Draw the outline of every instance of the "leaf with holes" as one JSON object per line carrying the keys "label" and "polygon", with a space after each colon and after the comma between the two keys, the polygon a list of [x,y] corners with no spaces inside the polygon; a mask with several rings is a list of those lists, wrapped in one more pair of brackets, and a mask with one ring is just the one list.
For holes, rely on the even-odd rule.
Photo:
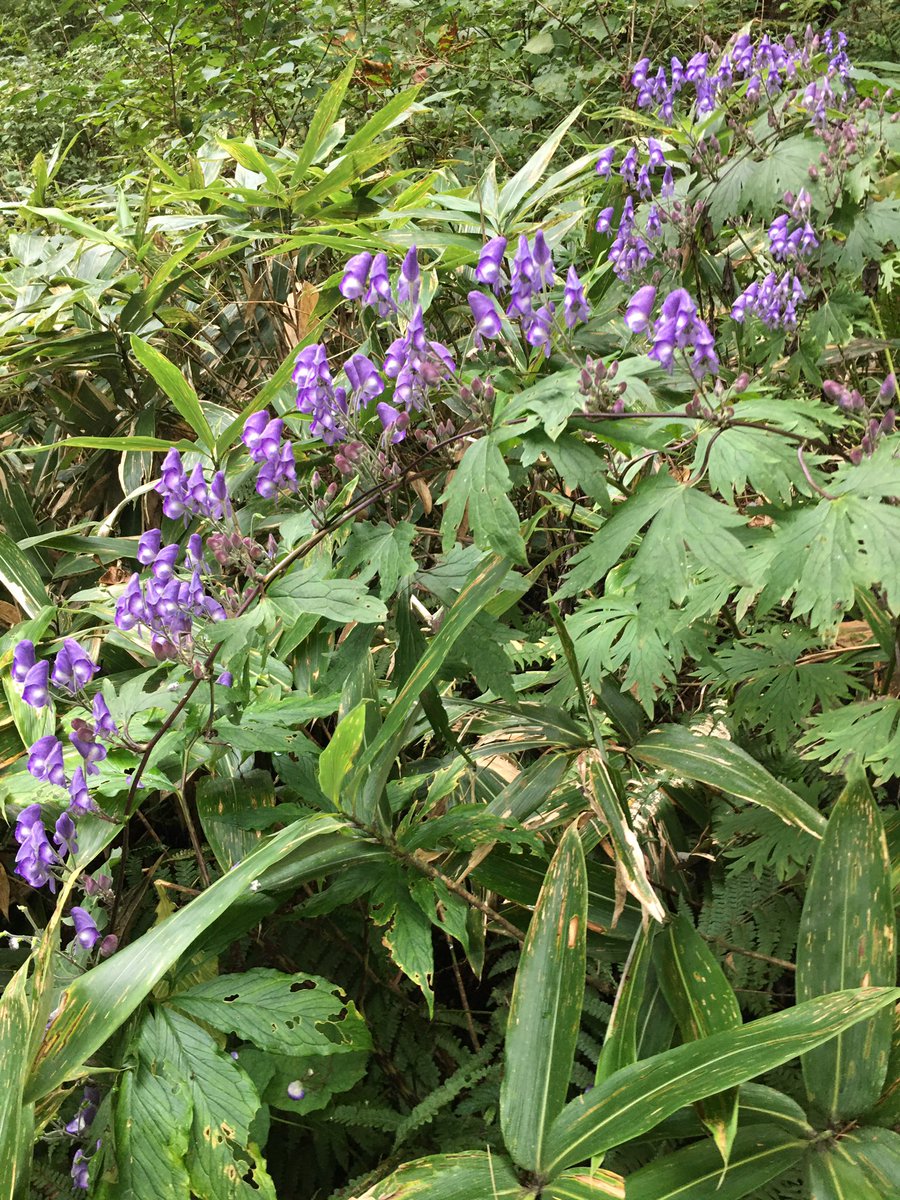
{"label": "leaf with holes", "polygon": [[234,1033],[265,1051],[290,1055],[324,1055],[371,1048],[370,1038],[364,1022],[353,1003],[345,999],[334,985],[319,977],[302,974],[288,974],[273,969],[255,968],[241,974],[221,976],[171,997],[168,1003],[179,1010],[224,1032]]}

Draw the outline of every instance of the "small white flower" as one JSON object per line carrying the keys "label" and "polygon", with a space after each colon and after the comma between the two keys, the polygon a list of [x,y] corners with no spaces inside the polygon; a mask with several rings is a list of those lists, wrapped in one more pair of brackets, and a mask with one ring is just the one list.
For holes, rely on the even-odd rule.
{"label": "small white flower", "polygon": [[251,892],[255,892],[259,891],[260,887],[260,883],[259,879],[255,879],[251,881],[249,886]]}

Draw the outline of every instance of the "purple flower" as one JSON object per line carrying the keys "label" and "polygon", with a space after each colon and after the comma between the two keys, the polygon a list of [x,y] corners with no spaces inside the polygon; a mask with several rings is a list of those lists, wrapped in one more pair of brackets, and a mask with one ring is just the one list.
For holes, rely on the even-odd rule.
{"label": "purple flower", "polygon": [[[99,769],[94,764],[105,759],[107,755],[107,750],[105,746],[93,740],[93,731],[86,724],[83,729],[83,736],[73,730],[69,736],[69,740],[84,760],[87,775],[99,774]],[[89,732],[90,736],[86,736]]]}
{"label": "purple flower", "polygon": [[564,295],[564,317],[567,328],[571,329],[579,322],[587,321],[590,316],[590,310],[587,303],[582,283],[574,267],[570,266],[567,273]]}
{"label": "purple flower", "polygon": [[118,947],[118,937],[114,934],[108,934],[101,940],[99,952],[101,957],[106,958],[115,953]]}
{"label": "purple flower", "polygon": [[609,146],[600,152],[596,166],[597,174],[603,177],[608,177],[611,173],[612,164],[615,157],[616,149],[614,146]]}
{"label": "purple flower", "polygon": [[47,781],[58,786],[65,786],[66,782],[62,751],[62,745],[56,737],[51,734],[40,738],[31,746],[27,766],[30,774],[39,781]]}
{"label": "purple flower", "polygon": [[16,819],[15,834],[16,839],[20,844],[25,841],[34,826],[42,823],[42,816],[40,803],[33,803],[20,811]]}
{"label": "purple flower", "polygon": [[92,949],[100,937],[97,927],[90,915],[85,909],[74,905],[70,911],[76,933],[75,939],[81,947],[88,950]]}
{"label": "purple flower", "polygon": [[374,258],[369,275],[369,285],[363,300],[363,305],[367,307],[374,306],[378,314],[383,317],[389,315],[395,308],[389,275],[387,253],[379,252]]}
{"label": "purple flower", "polygon": [[55,883],[48,868],[59,862],[58,857],[50,845],[42,822],[40,805],[34,804],[21,811],[17,820],[15,835],[20,847],[16,857],[16,871],[31,887],[38,888],[49,882],[51,891],[55,891]]}
{"label": "purple flower", "polygon": [[501,318],[492,299],[477,290],[473,290],[468,293],[469,305],[475,319],[475,344],[480,347],[483,343],[483,339],[495,339],[500,335],[502,328]]}
{"label": "purple flower", "polygon": [[313,437],[319,437],[329,446],[346,439],[347,431],[344,422],[347,412],[346,389],[335,386],[328,364],[324,346],[320,344],[312,344],[299,353],[292,378],[297,387],[297,406],[300,412],[312,417],[310,432]]}
{"label": "purple flower", "polygon": [[596,231],[600,233],[607,233],[611,229],[614,212],[614,208],[610,206],[605,208],[600,211],[596,224]]}
{"label": "purple flower", "polygon": [[78,814],[89,811],[94,807],[89,793],[83,768],[80,766],[75,769],[69,788],[70,802],[70,809]]}
{"label": "purple flower", "polygon": [[167,582],[174,577],[174,569],[180,554],[180,546],[175,542],[160,549],[154,560],[151,568],[153,577],[161,583]]}
{"label": "purple flower", "polygon": [[656,288],[648,285],[641,288],[633,295],[628,304],[624,318],[627,327],[633,334],[642,332],[648,327],[656,296]]}
{"label": "purple flower", "polygon": [[27,672],[25,676],[22,697],[25,703],[40,710],[49,703],[49,679],[50,671],[49,662],[42,661],[34,664]]}
{"label": "purple flower", "polygon": [[667,165],[664,170],[660,193],[661,197],[665,199],[671,198],[674,194],[674,180],[671,166]]}
{"label": "purple flower", "polygon": [[420,287],[420,272],[417,255],[417,249],[414,244],[407,253],[401,265],[400,275],[397,292],[399,303],[407,302],[415,306],[418,302]]}
{"label": "purple flower", "polygon": [[72,1164],[71,1173],[74,1188],[87,1190],[89,1186],[89,1170],[88,1161],[85,1157],[82,1150],[78,1149],[75,1153]]}
{"label": "purple flower", "polygon": [[241,437],[253,461],[260,461],[255,457],[261,434],[269,423],[270,419],[268,411],[264,409],[253,414],[246,420]]}
{"label": "purple flower", "polygon": [[140,564],[147,566],[153,562],[160,550],[162,534],[160,529],[151,529],[142,534],[139,540],[135,557]]}
{"label": "purple flower", "polygon": [[708,327],[698,315],[696,305],[686,290],[679,288],[670,293],[663,302],[659,316],[653,328],[653,345],[648,356],[656,360],[665,370],[671,372],[674,366],[675,349],[694,350],[691,363],[693,372],[701,377],[707,373],[717,373],[719,364],[714,347],[714,340]]}
{"label": "purple flower", "polygon": [[369,271],[372,261],[372,255],[368,252],[363,252],[351,257],[345,265],[343,277],[339,285],[339,289],[342,295],[348,300],[359,299],[364,295]]}
{"label": "purple flower", "polygon": [[897,391],[897,381],[896,377],[893,373],[889,373],[884,380],[879,389],[879,399],[884,402],[888,402],[893,398]]}
{"label": "purple flower", "polygon": [[228,671],[223,671],[216,680],[216,685],[228,688],[233,687],[233,677],[232,673]]}
{"label": "purple flower", "polygon": [[500,235],[491,239],[483,246],[475,272],[475,280],[484,285],[494,286],[498,284],[508,240]]}
{"label": "purple flower", "polygon": [[60,651],[57,653],[51,678],[53,683],[59,687],[74,693],[89,683],[98,667],[74,639],[66,638]]}
{"label": "purple flower", "polygon": [[627,152],[619,169],[619,173],[629,185],[634,186],[636,182],[636,177],[638,162],[638,156],[636,148],[633,145]]}
{"label": "purple flower", "polygon": [[17,683],[23,683],[31,669],[35,664],[35,650],[33,642],[27,638],[17,643],[13,651],[12,678]]}
{"label": "purple flower", "polygon": [[551,288],[555,281],[555,274],[552,254],[545,238],[543,231],[539,229],[535,234],[533,241],[533,260],[537,267],[538,278],[542,288],[547,289]]}
{"label": "purple flower", "polygon": [[78,850],[75,824],[68,812],[63,812],[56,821],[53,839],[61,854],[69,854],[76,855]]}
{"label": "purple flower", "polygon": [[806,294],[797,276],[790,271],[778,278],[772,271],[761,282],[753,282],[735,300],[731,313],[734,320],[743,323],[748,312],[754,314],[769,328],[791,328],[796,325],[798,318],[797,307],[805,301]]}
{"label": "purple flower", "polygon": [[384,402],[380,402],[376,407],[376,411],[386,436],[388,436],[391,443],[396,444],[405,438],[409,420],[408,414]]}
{"label": "purple flower", "polygon": [[65,1125],[65,1132],[74,1137],[80,1136],[90,1127],[96,1115],[100,1097],[99,1091],[92,1087],[85,1087],[80,1106],[73,1119]]}
{"label": "purple flower", "polygon": [[305,1090],[299,1080],[295,1080],[288,1084],[287,1089],[287,1094],[289,1098],[295,1101],[303,1100],[305,1094]]}
{"label": "purple flower", "polygon": [[543,305],[530,315],[527,320],[523,319],[522,324],[526,340],[533,347],[543,349],[545,357],[549,357],[554,307],[552,303]]}
{"label": "purple flower", "polygon": [[344,366],[344,371],[350,384],[351,390],[356,397],[357,404],[365,405],[384,391],[384,383],[373,362],[365,355],[361,353],[356,353],[347,360]]}

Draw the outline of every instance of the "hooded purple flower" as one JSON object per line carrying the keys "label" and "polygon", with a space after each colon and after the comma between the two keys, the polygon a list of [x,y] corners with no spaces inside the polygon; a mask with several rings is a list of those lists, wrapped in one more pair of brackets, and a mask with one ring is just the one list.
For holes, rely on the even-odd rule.
{"label": "hooded purple flower", "polygon": [[148,566],[153,562],[160,550],[162,535],[160,529],[151,529],[141,534],[135,556],[140,565]]}
{"label": "hooded purple flower", "polygon": [[246,421],[241,436],[250,456],[253,461],[260,461],[256,456],[259,441],[263,431],[269,423],[270,419],[269,411],[265,409],[252,414]]}
{"label": "hooded purple flower", "polygon": [[227,671],[223,671],[216,680],[216,685],[228,688],[233,687],[233,676],[231,672]]}
{"label": "hooded purple flower", "polygon": [[361,298],[365,292],[369,271],[372,261],[372,255],[368,252],[363,252],[351,257],[345,265],[343,276],[339,285],[340,292],[347,299],[352,300]]}
{"label": "hooded purple flower", "polygon": [[49,701],[49,681],[50,669],[48,661],[42,661],[34,664],[25,674],[22,698],[30,706],[39,709],[47,705]]}
{"label": "hooded purple flower", "polygon": [[579,322],[587,321],[590,316],[590,310],[586,300],[582,283],[574,267],[570,266],[567,273],[564,295],[564,316],[566,325],[570,330]]}
{"label": "hooded purple flower", "polygon": [[324,345],[314,344],[305,348],[299,353],[292,378],[297,387],[297,406],[300,412],[312,417],[310,432],[313,437],[319,437],[328,445],[345,440],[348,434],[344,422],[347,413],[346,388],[335,386],[328,364]]}
{"label": "hooded purple flower", "polygon": [[597,174],[603,177],[609,177],[617,149],[613,146],[609,146],[600,152],[596,166],[596,170]]}
{"label": "hooded purple flower", "polygon": [[103,744],[93,740],[93,732],[88,726],[84,732],[90,732],[91,736],[82,736],[73,730],[69,736],[71,743],[85,761],[85,766],[87,775],[99,774],[99,769],[94,765],[98,762],[103,761],[107,756],[107,749]]}
{"label": "hooded purple flower", "polygon": [[71,1173],[74,1188],[87,1190],[89,1186],[89,1161],[84,1155],[82,1150],[78,1149],[75,1153],[72,1164]]}
{"label": "hooded purple flower", "polygon": [[30,774],[39,781],[47,781],[58,786],[65,786],[66,782],[62,751],[62,745],[56,737],[51,734],[38,739],[30,749],[27,767]]}
{"label": "hooded purple flower", "polygon": [[596,224],[596,231],[600,233],[606,233],[610,231],[614,214],[614,208],[610,206],[600,210]]}
{"label": "hooded purple flower", "polygon": [[469,305],[475,319],[475,345],[479,347],[483,344],[484,339],[495,339],[500,335],[502,328],[501,318],[492,299],[477,290],[473,290],[468,293]]}
{"label": "hooded purple flower", "polygon": [[374,306],[378,314],[383,317],[388,315],[395,310],[395,306],[389,277],[388,258],[386,252],[379,252],[374,258],[369,275],[369,285],[363,300],[363,305],[367,307]]}
{"label": "hooded purple flower", "polygon": [[76,932],[75,939],[81,947],[88,950],[92,949],[99,939],[100,935],[96,925],[88,912],[81,907],[73,906],[70,912]]}
{"label": "hooded purple flower", "polygon": [[73,693],[83,688],[92,678],[98,667],[73,638],[65,638],[61,650],[57,653],[51,678],[54,685]]}
{"label": "hooded purple flower", "polygon": [[626,326],[633,333],[641,333],[648,327],[656,296],[656,288],[649,285],[641,288],[633,295],[628,304],[624,318]]}
{"label": "hooded purple flower", "polygon": [[90,1127],[96,1115],[100,1100],[100,1093],[95,1087],[85,1087],[80,1106],[73,1119],[65,1125],[65,1132],[74,1137],[80,1136]]}
{"label": "hooded purple flower", "polygon": [[401,303],[407,302],[415,306],[418,302],[420,287],[420,272],[417,254],[417,249],[414,244],[407,253],[401,265],[397,291],[398,299]]}
{"label": "hooded purple flower", "polygon": [[75,824],[68,812],[63,812],[56,821],[53,839],[61,855],[67,854],[76,855],[78,850]]}
{"label": "hooded purple flower", "polygon": [[69,787],[70,803],[70,810],[79,814],[92,810],[93,804],[88,789],[83,768],[79,766],[75,770]]}
{"label": "hooded purple flower", "polygon": [[344,366],[345,373],[358,405],[365,405],[384,391],[384,383],[373,362],[365,355],[361,353],[355,353],[347,361]]}
{"label": "hooded purple flower", "polygon": [[507,245],[507,238],[498,236],[491,239],[483,246],[475,272],[475,280],[483,285],[494,286],[499,283],[501,270]]}
{"label": "hooded purple flower", "polygon": [[12,678],[17,683],[23,683],[31,669],[35,664],[35,650],[33,642],[27,638],[17,643],[13,651]]}
{"label": "hooded purple flower", "polygon": [[393,445],[398,443],[405,438],[409,420],[408,414],[384,402],[380,402],[375,408],[385,434]]}
{"label": "hooded purple flower", "polygon": [[20,845],[16,858],[16,871],[31,887],[38,888],[49,882],[51,891],[55,891],[55,884],[49,868],[59,862],[58,857],[50,845],[44,828],[39,804],[34,804],[29,806],[19,814],[15,830],[15,836]]}

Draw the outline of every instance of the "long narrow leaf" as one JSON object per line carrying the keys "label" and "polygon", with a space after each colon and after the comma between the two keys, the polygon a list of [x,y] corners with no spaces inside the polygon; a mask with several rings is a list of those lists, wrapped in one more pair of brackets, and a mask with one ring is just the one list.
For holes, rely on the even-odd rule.
{"label": "long narrow leaf", "polygon": [[215,445],[215,439],[210,426],[203,412],[195,390],[175,365],[160,352],[133,333],[130,340],[132,350],[135,356],[150,374],[200,440],[210,449]]}

